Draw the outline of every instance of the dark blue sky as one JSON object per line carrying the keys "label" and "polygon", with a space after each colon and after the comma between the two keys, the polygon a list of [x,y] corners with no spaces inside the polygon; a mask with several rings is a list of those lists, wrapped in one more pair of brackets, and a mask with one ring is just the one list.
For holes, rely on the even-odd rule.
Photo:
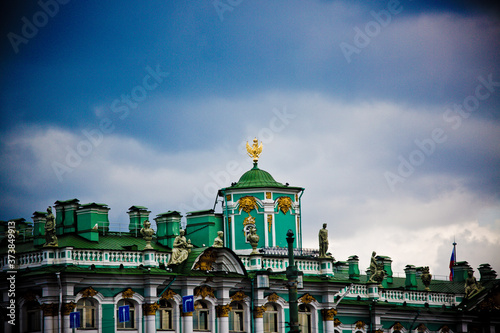
{"label": "dark blue sky", "polygon": [[[335,230],[338,260],[356,249],[340,250],[342,242],[361,242],[360,234],[345,227],[353,224],[384,239],[412,230],[417,240],[423,232],[442,236],[433,243],[435,265],[442,259],[452,236],[463,235],[464,247],[492,243],[481,252],[470,254],[479,263],[483,254],[497,250],[500,239],[500,147],[499,113],[500,105],[500,27],[498,6],[485,1],[240,1],[220,12],[210,0],[193,2],[73,1],[55,6],[55,0],[42,1],[46,9],[36,2],[3,1],[1,26],[0,133],[1,172],[0,219],[25,218],[58,200],[73,199],[109,203],[114,226],[126,223],[126,209],[135,204],[147,206],[156,214],[171,209],[204,209],[194,202],[199,192],[212,206],[215,193],[209,189],[229,185],[213,178],[228,170],[227,162],[237,160],[241,173],[252,166],[241,151],[241,143],[258,136],[265,142],[262,164],[277,180],[305,187],[304,216],[320,226],[326,219]],[[420,148],[416,142],[428,142],[437,129],[444,141]],[[403,177],[401,160],[411,161],[413,170]],[[365,241],[367,257],[376,244]],[[37,22],[36,35],[29,27]],[[231,181],[237,181],[239,174],[231,174]],[[473,110],[459,112],[456,106]],[[79,155],[71,161],[72,151]]]}

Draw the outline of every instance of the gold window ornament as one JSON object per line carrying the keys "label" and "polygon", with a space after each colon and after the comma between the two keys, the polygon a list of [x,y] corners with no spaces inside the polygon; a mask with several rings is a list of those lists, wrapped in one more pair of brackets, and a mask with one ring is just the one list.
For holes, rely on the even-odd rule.
{"label": "gold window ornament", "polygon": [[281,196],[283,197],[279,197],[277,201],[278,203],[278,208],[285,214],[291,209],[292,205],[292,201],[290,197],[286,196]]}

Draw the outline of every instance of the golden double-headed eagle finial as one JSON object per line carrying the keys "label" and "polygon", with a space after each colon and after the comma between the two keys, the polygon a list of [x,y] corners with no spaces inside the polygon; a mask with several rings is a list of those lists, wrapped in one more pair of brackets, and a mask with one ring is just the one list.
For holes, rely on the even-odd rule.
{"label": "golden double-headed eagle finial", "polygon": [[254,163],[257,163],[263,148],[262,143],[262,141],[259,146],[259,144],[257,139],[256,137],[253,141],[253,143],[251,147],[248,142],[247,140],[246,147],[248,155],[252,158]]}

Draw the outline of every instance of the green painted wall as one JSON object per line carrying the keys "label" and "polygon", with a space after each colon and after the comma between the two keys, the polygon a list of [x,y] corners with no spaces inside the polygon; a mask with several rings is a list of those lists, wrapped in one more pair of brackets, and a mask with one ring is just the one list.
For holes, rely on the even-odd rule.
{"label": "green painted wall", "polygon": [[112,304],[102,304],[102,333],[114,333],[115,331],[115,318],[114,305]]}
{"label": "green painted wall", "polygon": [[193,245],[197,247],[212,246],[214,240],[217,236],[217,231],[224,231],[223,224],[223,220],[222,215],[212,213],[208,214],[196,215],[189,215],[189,212],[187,217],[186,232],[186,238],[190,239]]}

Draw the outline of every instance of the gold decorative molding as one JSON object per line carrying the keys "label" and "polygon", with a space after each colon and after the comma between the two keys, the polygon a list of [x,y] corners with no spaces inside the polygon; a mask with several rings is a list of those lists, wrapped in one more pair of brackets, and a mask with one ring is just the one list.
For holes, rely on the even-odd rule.
{"label": "gold decorative molding", "polygon": [[215,298],[215,296],[213,290],[210,286],[204,285],[197,287],[194,290],[194,296],[201,296],[203,300],[204,299],[208,296]]}
{"label": "gold decorative molding", "polygon": [[85,289],[81,291],[80,292],[83,298],[84,297],[92,297],[98,294],[99,293],[90,286]]}
{"label": "gold decorative molding", "polygon": [[63,315],[68,316],[69,316],[71,312],[73,312],[76,307],[76,304],[72,301],[68,303],[64,303],[62,307],[62,311]]}
{"label": "gold decorative molding", "polygon": [[267,217],[268,227],[268,232],[271,233],[272,227],[273,216],[272,215],[268,215]]}
{"label": "gold decorative molding", "polygon": [[217,317],[228,317],[230,312],[232,308],[231,308],[230,304],[225,304],[227,305],[220,305],[216,306]]}
{"label": "gold decorative molding", "polygon": [[482,311],[484,310],[489,311],[491,311],[500,310],[500,292],[497,291],[496,293],[492,293],[489,297],[482,301],[478,304],[478,309]]}
{"label": "gold decorative molding", "polygon": [[232,218],[230,217],[228,217],[228,223],[229,229],[231,226]]}
{"label": "gold decorative molding", "polygon": [[442,333],[446,333],[450,332],[450,330],[448,326],[446,325],[445,325],[441,327],[439,331]]}
{"label": "gold decorative molding", "polygon": [[243,224],[245,226],[249,224],[255,225],[255,218],[253,216],[249,216],[244,219]]}
{"label": "gold decorative molding", "polygon": [[271,294],[267,297],[268,302],[277,302],[279,299],[279,297],[275,292]]}
{"label": "gold decorative molding", "polygon": [[169,288],[164,292],[161,295],[160,300],[167,300],[167,301],[174,298],[175,294],[176,295],[178,294],[173,291],[173,290]]}
{"label": "gold decorative molding", "polygon": [[125,298],[132,298],[135,293],[136,292],[131,289],[132,288],[127,288],[126,290],[122,292],[122,297]]}
{"label": "gold decorative molding", "polygon": [[266,199],[271,199],[272,197],[272,193],[270,192],[266,192]]}
{"label": "gold decorative molding", "polygon": [[400,322],[396,322],[391,328],[394,330],[398,330],[400,331],[404,329],[403,325]]}
{"label": "gold decorative molding", "polygon": [[363,321],[359,320],[356,322],[355,323],[355,328],[358,329],[365,329],[366,324]]}
{"label": "gold decorative molding", "polygon": [[193,316],[193,312],[182,312],[181,310],[181,316],[184,317],[191,317]]}
{"label": "gold decorative molding", "polygon": [[374,332],[376,333],[381,333],[385,332],[381,329],[379,329]]}
{"label": "gold decorative molding", "polygon": [[43,312],[43,316],[46,317],[57,316],[58,312],[58,304],[54,303],[50,303],[52,304],[43,304],[42,303],[41,308]]}
{"label": "gold decorative molding", "polygon": [[234,295],[230,297],[232,301],[237,301],[241,302],[242,301],[246,298],[249,297],[242,291],[237,291]]}
{"label": "gold decorative molding", "polygon": [[417,332],[425,332],[427,330],[427,326],[426,328],[425,324],[421,323],[422,324],[419,324],[417,328]]}
{"label": "gold decorative molding", "polygon": [[296,194],[295,197],[295,201],[298,201],[298,194]]}
{"label": "gold decorative molding", "polygon": [[286,215],[286,213],[290,210],[292,205],[292,201],[290,197],[286,196],[282,196],[277,199],[278,204],[278,208]]}
{"label": "gold decorative molding", "polygon": [[226,201],[231,201],[231,195],[227,194],[229,195],[226,195]]}
{"label": "gold decorative molding", "polygon": [[337,310],[333,308],[329,309],[323,309],[321,310],[323,317],[324,320],[327,321],[332,321],[334,320],[334,316],[337,315]]}
{"label": "gold decorative molding", "polygon": [[340,326],[342,324],[340,320],[337,318],[335,318],[334,321],[334,327]]}
{"label": "gold decorative molding", "polygon": [[264,313],[266,309],[265,306],[255,306],[254,309],[254,318],[263,318],[263,313]]}
{"label": "gold decorative molding", "polygon": [[307,293],[298,299],[298,301],[303,303],[306,304],[310,304],[311,302],[318,301],[315,298],[308,293]]}
{"label": "gold decorative molding", "polygon": [[250,211],[254,210],[252,209],[257,209],[257,205],[256,198],[252,196],[243,196],[245,197],[241,197],[238,201],[239,205],[239,209],[240,211],[242,210],[249,214],[250,217]]}
{"label": "gold decorative molding", "polygon": [[143,307],[143,311],[146,316],[151,316],[156,315],[156,311],[159,309],[160,305],[157,303],[146,303],[142,305]]}
{"label": "gold decorative molding", "polygon": [[195,270],[208,271],[212,270],[212,265],[215,261],[217,256],[216,251],[209,249],[203,253],[195,264],[194,268],[193,269]]}

